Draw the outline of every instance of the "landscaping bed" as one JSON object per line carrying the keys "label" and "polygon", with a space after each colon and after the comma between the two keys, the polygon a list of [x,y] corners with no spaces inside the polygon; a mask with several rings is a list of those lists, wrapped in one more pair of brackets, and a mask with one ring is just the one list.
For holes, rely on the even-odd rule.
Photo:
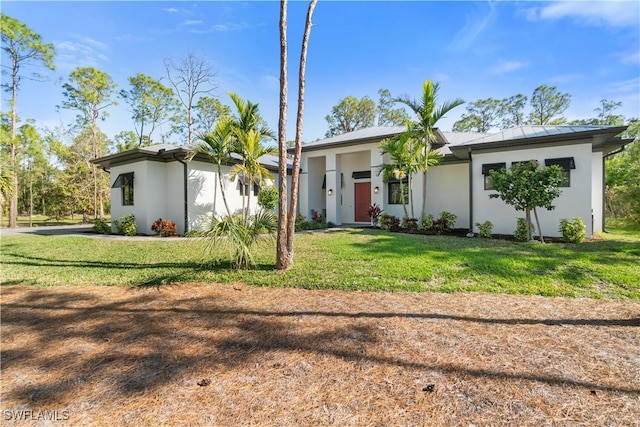
{"label": "landscaping bed", "polygon": [[240,283],[227,284],[177,283],[153,288],[87,286],[39,288],[20,286],[2,286],[2,395],[3,425],[47,425],[52,422],[35,419],[17,420],[21,410],[42,416],[57,414],[61,425],[517,425],[597,425],[636,426],[640,415],[640,303],[628,300],[600,300],[471,293],[450,294],[358,292],[251,287]]}

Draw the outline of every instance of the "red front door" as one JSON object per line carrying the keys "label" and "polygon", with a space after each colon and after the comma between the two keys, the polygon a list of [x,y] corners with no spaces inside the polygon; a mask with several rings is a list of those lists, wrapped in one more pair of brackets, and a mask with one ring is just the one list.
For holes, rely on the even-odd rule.
{"label": "red front door", "polygon": [[354,191],[355,195],[354,199],[355,217],[355,222],[369,222],[370,220],[368,213],[368,209],[371,203],[371,182],[362,182],[360,183],[355,183]]}

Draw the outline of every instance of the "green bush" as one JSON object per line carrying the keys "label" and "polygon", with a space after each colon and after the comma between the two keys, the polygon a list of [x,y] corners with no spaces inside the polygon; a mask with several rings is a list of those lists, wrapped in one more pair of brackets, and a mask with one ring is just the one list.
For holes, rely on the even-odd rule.
{"label": "green bush", "polygon": [[418,228],[418,218],[403,217],[401,226],[403,230],[410,231],[416,231]]}
{"label": "green bush", "polygon": [[110,234],[111,232],[111,226],[106,220],[97,218],[93,220],[93,226],[92,228],[94,232],[101,234]]}
{"label": "green bush", "polygon": [[128,236],[136,236],[136,225],[135,216],[132,214],[122,217],[118,220],[113,221],[117,234]]}
{"label": "green bush", "polygon": [[278,203],[278,189],[275,187],[264,187],[266,188],[261,188],[258,194],[258,205],[264,209],[269,211],[273,210],[277,207]]}
{"label": "green bush", "polygon": [[455,225],[457,219],[457,215],[454,214],[446,211],[442,211],[440,214],[440,218],[443,222],[445,231],[449,231],[453,229]]}
{"label": "green bush", "polygon": [[492,236],[492,232],[493,226],[492,222],[488,221],[486,221],[482,223],[475,223],[475,224],[479,231],[478,232],[478,236],[482,238],[491,238]]}
{"label": "green bush", "polygon": [[380,220],[380,224],[381,228],[386,230],[393,231],[400,231],[400,219],[395,216],[391,215],[387,213],[382,213]]}
{"label": "green bush", "polygon": [[572,243],[581,243],[585,239],[586,235],[586,227],[581,218],[576,216],[572,222],[564,218],[560,220],[560,226],[559,231],[562,233],[562,237],[565,242]]}
{"label": "green bush", "polygon": [[433,227],[434,219],[433,215],[429,214],[427,215],[422,217],[421,220],[421,224],[420,228],[426,230],[430,229]]}
{"label": "green bush", "polygon": [[[517,227],[514,233],[514,236],[516,240],[525,242],[528,241],[528,236],[526,223],[526,219],[524,218],[518,218],[517,221]],[[531,225],[532,229],[532,233],[536,232],[535,231],[535,227],[532,223]]]}

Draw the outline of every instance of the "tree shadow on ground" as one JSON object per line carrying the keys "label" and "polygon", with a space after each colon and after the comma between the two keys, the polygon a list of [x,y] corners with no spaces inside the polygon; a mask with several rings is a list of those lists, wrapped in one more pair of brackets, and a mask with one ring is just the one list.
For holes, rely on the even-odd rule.
{"label": "tree shadow on ground", "polygon": [[[514,380],[551,385],[563,385],[581,389],[640,395],[637,385],[619,386],[556,375],[534,369],[524,372],[459,365],[450,361],[428,363],[414,357],[400,358],[369,350],[382,346],[386,338],[372,322],[395,318],[451,322],[451,329],[468,322],[486,325],[506,325],[522,329],[523,335],[531,325],[571,325],[603,328],[640,326],[639,318],[617,319],[553,319],[470,317],[432,313],[248,310],[228,295],[213,300],[196,297],[172,299],[159,292],[141,289],[112,300],[88,292],[76,291],[56,292],[45,289],[17,292],[10,288],[2,305],[3,340],[2,361],[4,398],[23,403],[54,404],[64,402],[73,396],[86,394],[97,383],[104,385],[98,399],[114,396],[130,396],[164,387],[204,371],[241,369],[262,360],[267,353],[275,351],[325,356],[345,361],[366,361],[373,364],[462,375],[475,378]],[[320,330],[302,331],[298,326],[300,321],[311,318],[320,325]],[[34,373],[28,381],[12,382],[11,377]],[[346,319],[337,327],[328,319]]]}

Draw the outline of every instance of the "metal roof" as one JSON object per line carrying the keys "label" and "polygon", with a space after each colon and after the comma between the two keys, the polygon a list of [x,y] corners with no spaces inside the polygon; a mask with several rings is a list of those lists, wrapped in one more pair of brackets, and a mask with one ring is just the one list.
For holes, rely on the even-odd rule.
{"label": "metal roof", "polygon": [[[119,165],[131,163],[143,160],[166,162],[176,161],[176,157],[182,160],[184,160],[192,149],[188,146],[179,146],[168,144],[158,144],[150,146],[136,148],[131,150],[102,157],[92,160],[92,162],[104,168],[108,168]],[[278,156],[270,155],[260,157],[259,162],[269,170],[278,170],[279,160]],[[229,160],[229,164],[238,163],[243,159],[238,154],[232,154]],[[196,155],[195,160],[207,162],[208,158],[203,155]],[[291,170],[291,162],[287,162],[287,168]]]}

